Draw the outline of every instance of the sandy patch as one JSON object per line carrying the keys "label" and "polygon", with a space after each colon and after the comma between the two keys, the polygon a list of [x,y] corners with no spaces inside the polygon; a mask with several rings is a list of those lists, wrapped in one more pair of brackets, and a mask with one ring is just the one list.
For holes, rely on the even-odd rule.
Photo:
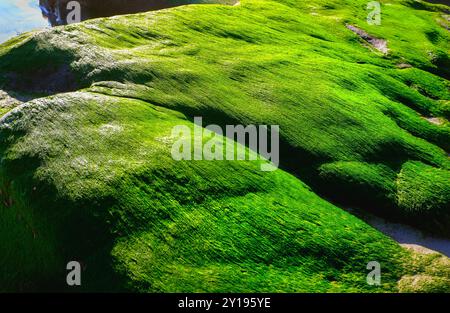
{"label": "sandy patch", "polygon": [[361,38],[367,42],[373,47],[384,54],[388,54],[389,50],[387,46],[387,40],[377,38],[368,34],[368,33],[361,29],[355,26],[348,24],[347,23],[346,27],[355,33]]}

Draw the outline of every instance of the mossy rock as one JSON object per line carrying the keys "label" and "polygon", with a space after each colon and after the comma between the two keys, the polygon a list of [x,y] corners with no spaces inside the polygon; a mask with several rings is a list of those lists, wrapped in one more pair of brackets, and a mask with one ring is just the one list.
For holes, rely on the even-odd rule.
{"label": "mossy rock", "polygon": [[[66,262],[79,259],[84,266],[82,291],[196,292],[359,292],[448,291],[446,275],[430,274],[436,266],[430,258],[416,268],[413,254],[341,208],[349,197],[341,197],[356,187],[364,196],[355,198],[361,210],[379,203],[382,215],[444,234],[448,220],[448,144],[450,137],[448,118],[448,70],[443,66],[450,33],[437,21],[444,11],[444,6],[427,5],[418,10],[407,1],[395,1],[383,7],[383,24],[378,27],[366,25],[366,1],[293,1],[243,0],[237,6],[205,5],[183,6],[166,10],[101,19],[22,35],[0,45],[0,89],[18,101],[2,107],[0,125],[0,185],[2,204],[0,208],[0,291],[70,290],[64,283]],[[280,125],[281,134],[281,168],[274,172],[260,172],[261,161],[175,162],[171,157],[172,129],[176,124],[191,127],[194,116],[203,116],[204,124],[255,124]],[[348,24],[360,27],[372,36],[387,40],[390,52],[383,56],[347,28]],[[373,260],[382,263],[382,286],[368,286],[366,265]],[[439,125],[428,122],[431,117],[444,121]]]}

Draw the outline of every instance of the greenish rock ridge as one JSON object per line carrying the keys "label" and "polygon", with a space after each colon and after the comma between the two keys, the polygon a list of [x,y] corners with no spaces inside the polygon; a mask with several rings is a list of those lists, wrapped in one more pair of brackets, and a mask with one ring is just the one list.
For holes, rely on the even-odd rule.
{"label": "greenish rock ridge", "polygon": [[[437,253],[406,249],[341,208],[351,206],[443,236],[450,236],[450,187],[449,26],[448,7],[419,1],[382,1],[382,25],[367,24],[367,1],[345,1],[243,0],[235,5],[191,5],[145,13],[91,20],[83,23],[23,34],[0,45],[0,193],[0,291],[72,291],[65,283],[66,264],[75,259],[83,264],[83,291],[192,292],[450,292],[449,259]],[[281,168],[273,172],[261,172],[260,161],[174,161],[171,156],[173,126],[185,125],[192,129],[194,116],[202,116],[205,124],[280,125]],[[380,287],[367,284],[367,264],[373,260],[381,264],[382,278]]]}

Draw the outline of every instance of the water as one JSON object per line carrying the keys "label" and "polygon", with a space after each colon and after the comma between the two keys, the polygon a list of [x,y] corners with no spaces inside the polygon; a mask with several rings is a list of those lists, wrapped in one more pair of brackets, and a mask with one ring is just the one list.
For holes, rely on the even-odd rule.
{"label": "water", "polygon": [[21,33],[32,30],[44,28],[49,26],[49,22],[42,14],[38,0],[0,0],[0,42],[3,42]]}

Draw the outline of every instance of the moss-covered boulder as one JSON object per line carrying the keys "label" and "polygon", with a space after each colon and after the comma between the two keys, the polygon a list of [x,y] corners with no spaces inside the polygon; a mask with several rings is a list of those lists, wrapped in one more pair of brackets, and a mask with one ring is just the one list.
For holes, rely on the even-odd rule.
{"label": "moss-covered boulder", "polygon": [[[412,253],[339,207],[348,204],[449,236],[449,150],[448,30],[442,25],[446,7],[408,1],[395,1],[383,7],[383,23],[379,26],[366,24],[366,1],[337,1],[242,0],[237,6],[191,5],[166,10],[102,19],[22,35],[0,45],[0,87],[3,91],[0,126],[0,252],[0,290],[65,290],[66,263],[74,259],[83,262],[83,291],[153,291],[326,292],[447,291],[449,279],[444,263],[418,262]],[[193,117],[202,116],[206,124],[263,124],[280,126],[282,169],[272,172],[260,172],[260,161],[174,161],[170,155],[174,125],[193,127]],[[355,25],[375,38],[387,40],[388,53],[380,52],[346,26]],[[381,263],[382,285],[373,287],[366,283],[367,265],[371,260]],[[427,276],[423,283],[408,287],[408,278]],[[438,118],[441,123],[431,123],[429,118]]]}

